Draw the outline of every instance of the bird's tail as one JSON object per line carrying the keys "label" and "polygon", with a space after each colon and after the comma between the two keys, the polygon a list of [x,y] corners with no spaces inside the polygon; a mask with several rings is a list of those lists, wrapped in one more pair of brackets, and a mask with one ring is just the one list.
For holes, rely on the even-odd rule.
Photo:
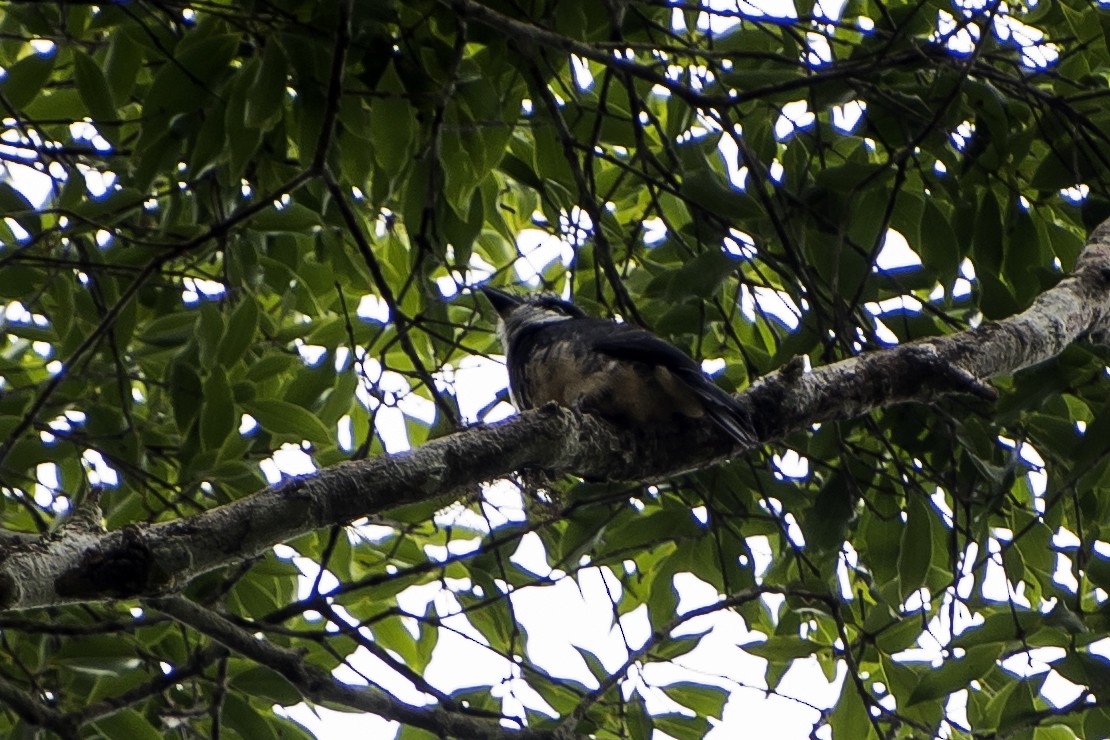
{"label": "bird's tail", "polygon": [[748,412],[724,392],[716,389],[727,398],[722,399],[714,393],[712,398],[706,399],[705,406],[706,413],[716,424],[739,444],[748,448],[758,446],[758,440],[753,429]]}

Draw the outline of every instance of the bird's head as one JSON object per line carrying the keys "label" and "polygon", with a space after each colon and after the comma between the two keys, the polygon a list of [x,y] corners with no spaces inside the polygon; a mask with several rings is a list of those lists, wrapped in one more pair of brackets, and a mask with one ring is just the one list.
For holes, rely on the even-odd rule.
{"label": "bird's head", "polygon": [[521,296],[514,295],[489,286],[480,286],[481,291],[491,303],[499,315],[499,332],[504,343],[522,329],[573,319],[585,318],[586,314],[571,303],[549,295]]}

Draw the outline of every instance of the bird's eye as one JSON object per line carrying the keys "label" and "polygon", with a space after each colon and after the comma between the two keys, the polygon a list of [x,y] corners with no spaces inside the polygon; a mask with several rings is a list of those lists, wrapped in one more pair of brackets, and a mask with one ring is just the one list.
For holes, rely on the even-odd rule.
{"label": "bird's eye", "polygon": [[584,316],[582,312],[572,304],[553,296],[538,296],[530,301],[532,305],[546,312],[570,318],[576,318]]}

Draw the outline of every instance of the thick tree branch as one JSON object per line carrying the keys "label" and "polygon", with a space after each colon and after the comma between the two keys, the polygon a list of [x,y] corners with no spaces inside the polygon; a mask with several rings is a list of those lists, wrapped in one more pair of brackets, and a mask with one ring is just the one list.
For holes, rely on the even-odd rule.
{"label": "thick tree branch", "polygon": [[[301,534],[375,514],[405,504],[450,498],[519,469],[541,469],[609,479],[652,480],[703,467],[742,452],[711,425],[691,423],[657,430],[621,430],[601,420],[558,408],[543,408],[494,425],[471,428],[404,454],[339,464],[314,475],[290,479],[241,500],[177,521],[128,528],[104,534],[73,529],[31,544],[23,543],[0,549],[0,609],[9,610],[171,593],[202,573],[250,557]],[[1095,229],[1073,272],[1019,315],[965,332],[870,353],[807,372],[796,362],[753,385],[737,398],[750,407],[760,440],[769,441],[821,422],[855,417],[882,406],[911,401],[927,403],[947,394],[965,392],[988,395],[984,379],[1010,373],[1053,357],[1078,338],[1105,341],[1110,335],[1110,222]]]}
{"label": "thick tree branch", "polygon": [[853,418],[879,407],[905,401],[928,402],[952,392],[971,392],[984,396],[983,380],[1017,371],[1056,356],[1074,341],[1085,338],[1104,344],[1110,337],[1110,220],[1093,230],[1072,274],[1037,298],[1029,309],[1013,317],[959,333],[869,353],[806,373],[787,367],[757,382],[744,394],[754,405],[762,439],[772,438],[816,422]]}

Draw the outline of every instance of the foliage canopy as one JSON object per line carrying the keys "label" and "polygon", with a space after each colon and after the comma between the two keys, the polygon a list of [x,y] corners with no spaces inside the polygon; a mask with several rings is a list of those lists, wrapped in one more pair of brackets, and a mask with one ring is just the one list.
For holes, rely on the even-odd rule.
{"label": "foliage canopy", "polygon": [[[817,366],[897,343],[952,333],[1021,311],[1073,266],[1089,227],[1108,213],[1110,14],[1086,0],[1042,0],[1034,5],[852,0],[841,6],[645,0],[382,0],[358,3],[261,0],[255,2],[7,3],[0,13],[0,102],[8,177],[0,181],[0,530],[47,535],[79,501],[98,495],[108,531],[190,516],[265,488],[264,463],[283,447],[319,468],[385,453],[384,428],[414,447],[486,416],[457,392],[474,357],[497,353],[489,318],[463,286],[488,278],[572,295],[589,312],[644,324],[696,357],[723,360],[719,383],[736,389],[800,356]],[[229,625],[330,672],[360,653],[444,712],[507,727],[564,728],[599,737],[702,736],[738,685],[777,687],[790,666],[813,658],[829,680],[846,673],[838,699],[810,721],[835,737],[1110,736],[1107,592],[1110,587],[1110,442],[1105,353],[1078,344],[1051,361],[996,382],[1000,400],[894,406],[778,440],[769,452],[645,487],[557,480],[546,498],[501,490],[392,510],[357,528],[335,525],[183,584],[183,595]],[[136,736],[295,737],[307,733],[271,707],[299,704],[308,687],[265,656],[224,648],[156,603],[124,599],[0,616],[0,735]],[[581,648],[585,679],[563,676],[534,661],[535,644],[558,636],[530,631],[513,602],[522,594],[604,571],[614,620],[651,626],[613,662]],[[704,639],[674,585],[692,576],[723,597],[701,611],[738,615],[759,638],[741,649],[767,662],[764,675],[678,673],[659,687],[652,664],[683,664]],[[473,686],[434,686],[423,679],[440,641],[462,629],[500,661],[502,675]],[[403,737],[425,737],[448,726],[430,711],[401,716]],[[1074,685],[1063,702],[1045,697],[1047,679]]]}

